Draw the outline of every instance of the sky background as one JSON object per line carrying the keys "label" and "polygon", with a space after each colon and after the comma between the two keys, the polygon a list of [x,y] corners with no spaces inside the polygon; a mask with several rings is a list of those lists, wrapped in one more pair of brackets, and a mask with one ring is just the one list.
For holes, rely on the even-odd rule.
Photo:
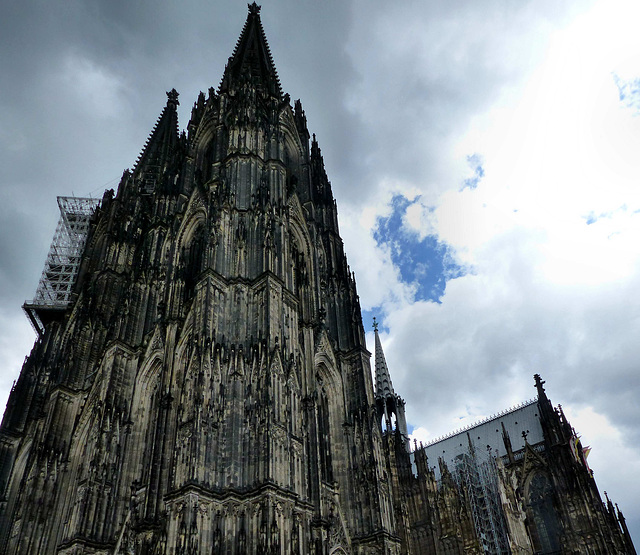
{"label": "sky background", "polygon": [[[371,351],[371,318],[376,315],[395,390],[407,400],[407,421],[418,439],[427,441],[535,396],[533,373],[541,373],[551,402],[560,403],[591,452],[589,460],[600,488],[621,505],[636,542],[640,542],[640,224],[640,4],[634,0],[469,0],[447,1],[282,0],[263,2],[262,20],[284,90],[303,103],[311,132],[317,135],[338,204],[342,237],[357,283]],[[0,23],[0,400],[2,406],[36,337],[20,307],[33,297],[58,217],[56,195],[101,196],[105,188],[115,188],[124,169],[132,166],[166,101],[165,92],[174,87],[180,92],[180,127],[185,128],[198,91],[217,86],[246,18],[246,2],[201,0],[172,3],[85,0],[60,3],[7,0]]]}

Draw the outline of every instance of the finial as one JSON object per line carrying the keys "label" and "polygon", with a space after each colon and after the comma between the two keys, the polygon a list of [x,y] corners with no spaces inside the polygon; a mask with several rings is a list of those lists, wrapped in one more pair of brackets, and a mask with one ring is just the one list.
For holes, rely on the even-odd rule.
{"label": "finial", "polygon": [[257,5],[255,1],[251,4],[248,4],[249,13],[253,15],[258,15],[261,9],[261,6]]}
{"label": "finial", "polygon": [[172,90],[167,92],[166,93],[168,98],[167,105],[172,104],[176,106],[180,104],[179,103],[178,98],[179,94],[174,87]]}
{"label": "finial", "polygon": [[376,333],[378,330],[378,323],[375,317],[373,319],[373,329]]}
{"label": "finial", "polygon": [[527,431],[522,431],[522,436],[524,439],[526,445],[527,442]]}

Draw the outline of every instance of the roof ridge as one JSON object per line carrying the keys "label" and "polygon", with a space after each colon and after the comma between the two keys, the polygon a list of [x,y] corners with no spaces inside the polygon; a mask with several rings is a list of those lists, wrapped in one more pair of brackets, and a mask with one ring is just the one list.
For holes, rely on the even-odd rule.
{"label": "roof ridge", "polygon": [[538,402],[538,397],[525,401],[493,414],[485,418],[453,431],[438,437],[424,444],[423,447],[429,447],[450,438],[478,427],[489,422],[497,419]]}

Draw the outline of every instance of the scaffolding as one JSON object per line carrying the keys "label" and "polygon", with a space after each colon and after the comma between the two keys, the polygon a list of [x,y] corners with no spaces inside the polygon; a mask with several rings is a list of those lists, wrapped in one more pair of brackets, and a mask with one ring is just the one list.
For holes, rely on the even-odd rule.
{"label": "scaffolding", "polygon": [[36,331],[39,335],[43,335],[47,323],[66,310],[70,302],[73,289],[78,273],[89,230],[91,218],[99,204],[99,199],[74,197],[56,197],[61,215],[46,259],[44,268],[33,300],[25,303],[23,307]]}
{"label": "scaffolding", "polygon": [[456,457],[455,477],[458,484],[465,492],[470,503],[475,529],[483,548],[484,553],[495,555],[505,555],[511,553],[509,543],[507,528],[500,498],[498,479],[498,472],[496,462],[490,451],[483,455],[479,453],[469,439],[469,447],[467,452],[461,454]]}

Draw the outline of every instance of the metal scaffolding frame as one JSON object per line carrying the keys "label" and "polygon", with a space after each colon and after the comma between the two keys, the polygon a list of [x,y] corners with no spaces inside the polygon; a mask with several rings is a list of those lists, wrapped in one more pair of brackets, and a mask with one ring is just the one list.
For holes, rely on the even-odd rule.
{"label": "metal scaffolding frame", "polygon": [[91,217],[100,203],[99,199],[75,197],[56,197],[61,215],[45,262],[45,266],[42,274],[33,300],[25,303],[23,307],[32,324],[39,335],[43,335],[46,318],[44,314],[57,312],[66,310],[70,302],[73,288],[77,277],[89,230]]}
{"label": "metal scaffolding frame", "polygon": [[509,543],[507,528],[501,502],[498,480],[498,472],[495,458],[489,450],[486,454],[477,451],[470,440],[468,451],[456,457],[456,466],[454,474],[457,483],[466,493],[470,503],[475,528],[484,552],[493,555],[505,555],[511,553]]}

